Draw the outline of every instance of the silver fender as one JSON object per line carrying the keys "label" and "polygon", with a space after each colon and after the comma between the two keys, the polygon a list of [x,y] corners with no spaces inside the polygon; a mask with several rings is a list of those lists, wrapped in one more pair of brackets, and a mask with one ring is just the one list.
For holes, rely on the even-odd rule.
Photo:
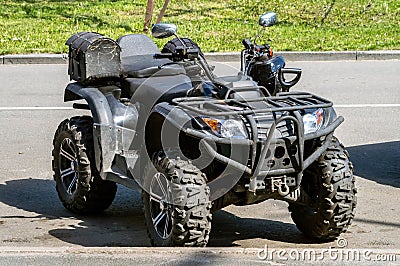
{"label": "silver fender", "polygon": [[138,114],[135,106],[128,107],[120,102],[115,98],[114,93],[119,90],[117,87],[106,87],[102,89],[90,87],[85,87],[78,83],[70,83],[65,90],[64,99],[65,102],[83,99],[86,101],[93,117],[93,137],[95,153],[96,167],[103,179],[106,179],[107,172],[112,172],[112,164],[116,154],[123,154],[127,152],[131,149],[131,145],[136,132]]}

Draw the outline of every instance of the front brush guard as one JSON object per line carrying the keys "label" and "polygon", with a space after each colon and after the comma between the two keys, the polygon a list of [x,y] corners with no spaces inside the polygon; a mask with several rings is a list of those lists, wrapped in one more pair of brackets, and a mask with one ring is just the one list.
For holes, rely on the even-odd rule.
{"label": "front brush guard", "polygon": [[[248,190],[255,193],[257,189],[264,187],[262,184],[265,176],[270,175],[276,176],[296,173],[296,183],[298,186],[301,182],[303,171],[313,163],[330,145],[333,135],[333,131],[344,121],[343,117],[339,117],[324,129],[317,132],[305,135],[303,134],[299,134],[299,130],[297,130],[297,138],[299,141],[299,152],[301,157],[304,151],[304,141],[322,137],[322,136],[326,136],[324,143],[318,148],[311,155],[306,158],[301,158],[299,161],[300,164],[299,169],[292,168],[276,170],[260,170],[264,160],[260,159],[253,169],[247,166],[220,154],[212,148],[212,146],[207,142],[207,138],[211,140],[210,136],[191,130],[187,129],[185,133],[197,138],[202,137],[200,144],[203,145],[205,151],[211,156],[217,160],[234,168],[241,172],[245,173],[250,176],[250,181]],[[293,121],[297,121],[297,119],[292,117],[284,117],[273,124],[266,141],[262,142],[260,158],[264,159],[271,144],[272,138],[277,124],[287,119]],[[245,145],[252,144],[253,142],[237,140],[233,140],[229,143],[233,145]],[[212,138],[212,141],[222,144],[218,138]],[[258,177],[262,177],[262,179],[258,179]]]}
{"label": "front brush guard", "polygon": [[[198,115],[217,116],[241,115],[247,119],[251,128],[252,132],[258,132],[257,125],[252,117],[258,113],[275,112],[289,112],[293,115],[285,115],[276,120],[272,125],[267,134],[266,140],[261,141],[256,138],[257,134],[253,134],[253,139],[226,139],[213,136],[197,130],[186,128],[185,133],[194,137],[201,139],[200,143],[208,154],[217,160],[234,168],[241,172],[250,176],[249,191],[254,193],[258,189],[265,188],[264,181],[265,176],[282,176],[292,174],[296,174],[296,184],[298,189],[301,182],[303,171],[313,163],[330,145],[334,130],[345,120],[342,116],[338,117],[326,127],[315,132],[304,135],[304,131],[302,117],[299,112],[300,110],[316,108],[327,108],[332,107],[332,102],[317,96],[306,93],[282,93],[277,96],[252,99],[245,101],[227,99],[223,101],[215,101],[207,99],[193,97],[192,99],[184,98],[173,99],[173,102],[179,107],[198,114]],[[297,142],[299,155],[299,165],[296,167],[282,169],[268,170],[262,170],[265,157],[272,142],[278,124],[288,120],[294,124],[294,131]],[[243,145],[251,145],[253,151],[251,161],[253,165],[249,166],[238,162],[218,153],[207,141],[211,141],[220,144]],[[324,137],[323,145],[318,148],[307,158],[303,158],[305,141]],[[256,102],[263,101],[269,103],[270,109],[246,109],[238,110],[233,108],[229,110],[229,106],[233,105],[246,106],[246,103]],[[261,150],[258,162],[255,164],[257,145],[261,145]],[[219,111],[210,111],[203,108],[207,105],[207,107]]]}

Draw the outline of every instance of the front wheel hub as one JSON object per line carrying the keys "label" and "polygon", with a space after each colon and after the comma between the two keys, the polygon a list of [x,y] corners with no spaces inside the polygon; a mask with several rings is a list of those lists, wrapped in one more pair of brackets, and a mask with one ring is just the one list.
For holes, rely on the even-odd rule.
{"label": "front wheel hub", "polygon": [[150,188],[150,209],[153,226],[158,235],[163,239],[167,239],[171,235],[172,227],[172,209],[169,200],[171,197],[169,182],[166,178],[162,173],[156,173],[153,178]]}

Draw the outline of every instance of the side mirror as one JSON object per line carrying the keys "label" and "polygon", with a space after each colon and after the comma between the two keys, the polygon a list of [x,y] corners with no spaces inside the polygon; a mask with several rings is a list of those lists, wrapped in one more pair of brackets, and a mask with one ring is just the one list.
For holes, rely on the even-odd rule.
{"label": "side mirror", "polygon": [[158,38],[166,38],[171,36],[176,35],[177,30],[177,26],[174,24],[163,23],[153,24],[151,31],[153,37]]}
{"label": "side mirror", "polygon": [[276,13],[274,12],[269,12],[262,14],[259,19],[259,25],[263,27],[270,27],[276,24],[277,18]]}

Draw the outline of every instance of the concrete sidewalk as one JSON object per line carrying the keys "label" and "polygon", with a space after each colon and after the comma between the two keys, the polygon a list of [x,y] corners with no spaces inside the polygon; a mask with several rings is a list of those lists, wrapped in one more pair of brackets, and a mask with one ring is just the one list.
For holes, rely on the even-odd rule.
{"label": "concrete sidewalk", "polygon": [[[385,50],[383,51],[346,51],[334,52],[336,51],[328,52],[276,52],[274,53],[284,56],[286,61],[325,61],[348,60],[400,60],[400,50]],[[8,55],[0,56],[0,64],[67,64],[68,54],[28,54],[26,55]],[[240,61],[240,52],[227,52],[225,53],[205,53],[206,57],[208,61],[229,62]]]}

